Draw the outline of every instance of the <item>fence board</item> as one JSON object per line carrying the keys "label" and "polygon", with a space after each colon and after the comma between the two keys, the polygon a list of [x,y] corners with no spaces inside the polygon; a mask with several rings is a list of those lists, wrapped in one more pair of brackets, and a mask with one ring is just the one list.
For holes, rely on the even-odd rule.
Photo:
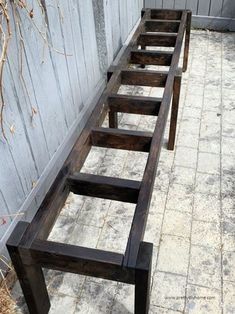
{"label": "fence board", "polygon": [[209,15],[211,16],[220,17],[222,14],[223,0],[215,0],[211,1],[211,3]]}
{"label": "fence board", "polygon": [[235,18],[235,1],[233,0],[224,0],[223,5],[222,12],[222,16],[224,17],[228,17]]}
{"label": "fence board", "polygon": [[172,9],[174,8],[174,2],[176,1],[172,0],[165,0],[163,3],[163,8]]}
{"label": "fence board", "polygon": [[195,15],[197,14],[198,1],[192,0],[187,0],[186,3],[186,8],[192,11],[192,14]]}
{"label": "fence board", "polygon": [[185,9],[186,7],[186,0],[173,0],[175,1],[174,8],[177,9]]}

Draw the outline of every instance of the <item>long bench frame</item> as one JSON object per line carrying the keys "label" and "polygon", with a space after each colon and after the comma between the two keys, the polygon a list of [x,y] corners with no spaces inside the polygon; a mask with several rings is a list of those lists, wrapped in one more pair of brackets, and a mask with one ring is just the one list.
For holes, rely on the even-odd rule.
{"label": "long bench frame", "polygon": [[[42,267],[122,282],[135,285],[135,314],[148,314],[152,253],[153,245],[143,241],[154,181],[168,115],[172,102],[172,110],[168,149],[173,150],[174,146],[181,81],[181,72],[178,67],[181,50],[185,36],[183,71],[187,70],[189,47],[191,20],[191,11],[144,9],[142,13],[142,19],[130,43],[125,50],[117,66],[111,69],[107,86],[76,143],[38,210],[31,223],[21,221],[16,226],[7,243],[7,247],[23,291],[30,314],[47,314],[50,307],[50,302],[43,273]],[[78,194],[134,203],[136,206],[125,253],[121,254],[49,241],[47,239],[52,228],[66,200],[70,191]],[[97,146],[148,152],[147,164],[141,182],[79,173],[92,146]],[[118,129],[117,112],[142,114],[159,116],[153,133],[122,130]],[[147,97],[116,95],[121,84],[143,85],[164,87],[163,99]],[[130,62],[139,64],[144,68],[146,64],[166,65],[170,66],[169,72],[148,71],[144,69],[139,70],[126,68]],[[175,48],[173,53],[161,51],[144,50],[148,45],[171,46]],[[109,128],[100,127],[107,113],[109,114]],[[137,50],[140,44],[142,49]]]}

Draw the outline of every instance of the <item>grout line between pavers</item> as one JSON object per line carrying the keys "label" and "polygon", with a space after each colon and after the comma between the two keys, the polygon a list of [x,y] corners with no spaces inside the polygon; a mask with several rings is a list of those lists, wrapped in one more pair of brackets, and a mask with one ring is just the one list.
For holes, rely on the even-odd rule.
{"label": "grout line between pavers", "polygon": [[[187,272],[186,282],[185,297],[184,308],[183,312],[185,313],[186,312],[187,302],[187,294],[189,282],[189,271],[191,263],[191,256],[192,238],[193,218],[194,207],[195,195],[195,189],[194,194],[192,200],[192,214],[191,221],[190,236],[189,255],[188,265]],[[200,118],[199,137],[197,149],[197,158],[195,175],[194,180],[194,189],[196,186],[197,171],[198,165],[199,148],[201,129],[202,121]],[[204,72],[204,82],[205,84],[205,79],[207,66],[208,56],[209,43],[208,32],[206,35],[207,40],[206,51],[206,66]],[[205,87],[204,85],[203,96],[203,100],[201,108],[201,118],[202,116],[203,109],[204,103]]]}
{"label": "grout line between pavers", "polygon": [[220,92],[221,90],[220,111],[221,115],[220,118],[220,242],[221,246],[220,251],[220,262],[221,282],[221,313],[223,314],[224,310],[224,304],[223,306],[224,301],[223,286],[223,218],[222,197],[222,177],[223,173],[222,168],[222,148],[223,118],[223,90],[222,86],[223,76],[223,45],[222,37],[223,35],[221,33],[221,83]]}

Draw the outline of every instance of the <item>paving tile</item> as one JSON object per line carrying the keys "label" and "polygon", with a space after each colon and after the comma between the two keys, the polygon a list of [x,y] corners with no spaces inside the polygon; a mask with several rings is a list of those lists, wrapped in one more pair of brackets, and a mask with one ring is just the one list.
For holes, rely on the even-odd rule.
{"label": "paving tile", "polygon": [[82,168],[82,172],[93,173],[95,174],[96,173],[98,168],[102,163],[107,150],[104,148],[102,148],[92,147],[86,160]]}
{"label": "paving tile", "polygon": [[161,239],[157,269],[157,270],[161,271],[174,273],[184,275],[188,274],[187,273],[187,269],[189,258],[189,241],[186,240],[175,236],[163,235]]}
{"label": "paving tile", "polygon": [[193,195],[193,191],[191,187],[189,186],[185,186],[178,184],[172,184],[170,189],[169,192],[166,205],[166,208],[169,209],[191,213],[192,211]]}
{"label": "paving tile", "polygon": [[113,303],[111,312],[112,314],[129,313],[134,313],[134,289],[135,289],[133,285],[129,285],[120,283],[118,283],[118,287],[117,292],[115,296],[114,303]]}
{"label": "paving tile", "polygon": [[204,98],[204,100],[203,109],[206,110],[215,111],[216,113],[220,113],[221,99],[221,97],[217,98],[213,98],[209,97],[211,98]]}
{"label": "paving tile", "polygon": [[157,271],[154,277],[152,290],[151,297],[151,304],[157,306],[163,307],[172,310],[183,311],[184,307],[185,295],[186,281],[186,277]]}
{"label": "paving tile", "polygon": [[197,220],[201,220],[207,222],[212,222],[219,223],[220,217],[220,202],[219,197],[212,195],[203,194],[199,193],[195,193],[194,196],[194,201],[193,218]]}
{"label": "paving tile", "polygon": [[61,314],[68,313],[68,308],[70,313],[74,313],[74,312],[76,308],[76,298],[70,297],[72,296],[62,295],[57,295],[53,297],[51,301],[51,307],[49,313],[50,314]]}
{"label": "paving tile", "polygon": [[154,213],[156,214],[149,213],[148,217],[147,222],[146,228],[144,236],[144,241],[148,242],[153,243],[157,246],[159,245],[159,243],[161,232],[161,228],[163,217],[163,215],[159,213]]}
{"label": "paving tile", "polygon": [[195,149],[183,147],[177,147],[176,151],[175,160],[175,165],[187,167],[192,168],[196,168],[197,158],[197,150]]}
{"label": "paving tile", "polygon": [[124,253],[126,246],[130,230],[133,217],[133,215],[129,216],[107,216],[104,227],[103,227],[99,240],[97,248],[105,250],[108,250],[113,251],[119,253]]}
{"label": "paving tile", "polygon": [[70,193],[66,201],[65,205],[61,211],[60,215],[69,216],[75,218],[76,218],[78,214],[81,210],[83,206],[86,198],[80,195],[75,195],[74,193]]}
{"label": "paving tile", "polygon": [[201,115],[201,108],[197,108],[196,106],[196,108],[184,107],[183,112],[183,119],[186,118],[191,118],[200,119]]}
{"label": "paving tile", "polygon": [[189,238],[190,234],[191,226],[191,215],[185,212],[181,212],[170,210],[166,210],[163,225],[162,233],[171,235],[180,236],[185,238]]}
{"label": "paving tile", "polygon": [[178,314],[183,312],[180,311],[175,311],[168,309],[160,307],[154,305],[150,305],[149,313],[152,314]]}
{"label": "paving tile", "polygon": [[220,155],[214,154],[205,153],[199,152],[198,159],[198,166],[197,170],[200,172],[202,172],[212,174],[219,174],[220,170]]}
{"label": "paving tile", "polygon": [[195,188],[196,192],[206,194],[212,194],[219,195],[220,191],[220,178],[218,175],[206,174],[201,173],[197,173],[196,178],[196,186]]}
{"label": "paving tile", "polygon": [[[117,288],[111,284],[106,283],[106,285],[99,284],[91,282],[86,282],[84,285],[83,290],[77,304],[76,305],[75,312],[71,312],[74,313],[81,313],[92,314],[96,313],[97,314],[110,313],[112,308],[113,301]],[[65,311],[64,313],[69,313]]]}
{"label": "paving tile", "polygon": [[75,226],[74,230],[72,232],[68,241],[66,242],[72,245],[76,245],[84,247],[95,248],[97,244],[101,232],[101,228],[92,226],[83,225],[79,223],[78,222]]}
{"label": "paving tile", "polygon": [[190,92],[189,90],[186,96],[185,103],[185,105],[186,107],[197,108],[201,109],[202,107],[203,101],[203,97],[202,95],[198,96],[200,95],[194,95],[190,93]]}
{"label": "paving tile", "polygon": [[221,313],[220,300],[220,293],[216,290],[209,289],[207,288],[190,285],[187,288],[187,296],[186,309],[185,313],[190,313],[200,314],[198,313],[207,314],[217,314]]}
{"label": "paving tile", "polygon": [[235,282],[235,267],[234,269],[235,261],[235,251],[231,252],[226,252],[226,250],[223,254],[223,272],[224,280]]}
{"label": "paving tile", "polygon": [[171,176],[171,184],[173,183],[180,184],[188,186],[192,186],[194,185],[196,170],[191,168],[182,167],[178,166],[176,166],[172,169]]}
{"label": "paving tile", "polygon": [[181,132],[187,133],[187,132],[196,136],[198,136],[200,127],[200,119],[192,118],[184,118],[181,120],[180,127]]}
{"label": "paving tile", "polygon": [[199,142],[199,151],[202,152],[212,153],[216,154],[220,154],[220,138],[216,136],[204,137],[201,136]]}
{"label": "paving tile", "polygon": [[110,216],[125,216],[129,217],[134,214],[135,209],[136,205],[136,204],[120,202],[116,201],[111,201],[110,204],[108,212],[109,217]]}
{"label": "paving tile", "polygon": [[48,238],[49,240],[57,242],[65,243],[69,241],[71,234],[73,231],[76,225],[74,219],[71,217],[63,216],[59,216],[56,221],[50,234]]}
{"label": "paving tile", "polygon": [[89,226],[102,227],[104,224],[106,215],[107,215],[111,201],[109,200],[87,197],[85,201],[81,211],[79,212],[77,220],[78,223],[81,224]]}
{"label": "paving tile", "polygon": [[149,212],[154,214],[155,213],[163,213],[165,209],[166,201],[167,197],[167,193],[165,192],[163,192],[157,189],[153,189],[153,192],[151,201],[150,205]]}
{"label": "paving tile", "polygon": [[223,222],[222,220],[223,228],[222,226],[223,235],[222,239],[223,245],[223,249],[226,251],[234,251],[235,247],[235,213],[233,212],[231,213],[223,214]]}
{"label": "paving tile", "polygon": [[85,281],[85,276],[69,273],[65,273],[64,272],[62,281],[59,287],[57,286],[54,291],[56,291],[60,294],[62,294],[76,298],[79,296],[82,290],[83,285]]}
{"label": "paving tile", "polygon": [[222,140],[222,154],[229,155],[233,155],[233,156],[235,155],[235,151],[234,138],[232,137],[224,137],[223,135]]}
{"label": "paving tile", "polygon": [[208,222],[196,221],[194,219],[192,226],[192,244],[208,247],[210,247],[215,249],[219,249],[221,245],[220,242],[220,238],[219,225],[215,223]]}
{"label": "paving tile", "polygon": [[199,140],[197,136],[194,135],[187,132],[183,132],[180,130],[179,129],[179,133],[177,141],[177,147],[180,146],[188,147],[192,148],[197,149],[198,147]]}
{"label": "paving tile", "polygon": [[212,248],[207,247],[203,247],[192,245],[191,249],[190,260],[189,272],[189,276],[188,280],[190,284],[193,284],[203,286],[210,288],[214,288],[220,290],[221,288],[221,277],[220,264],[221,266],[220,259],[220,251]]}
{"label": "paving tile", "polygon": [[229,314],[234,314],[235,312],[235,283],[232,283],[224,281],[223,286],[223,305],[224,313]]}

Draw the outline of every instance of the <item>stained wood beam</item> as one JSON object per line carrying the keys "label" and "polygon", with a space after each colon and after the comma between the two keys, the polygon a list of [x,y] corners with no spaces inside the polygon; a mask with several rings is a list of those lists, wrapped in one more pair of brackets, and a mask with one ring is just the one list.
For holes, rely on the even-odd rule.
{"label": "stained wood beam", "polygon": [[120,129],[104,128],[93,128],[91,135],[92,145],[100,147],[120,149],[145,152],[149,152],[149,148],[151,144],[152,135],[150,132],[146,132],[127,130]]}
{"label": "stained wood beam", "polygon": [[131,51],[131,55],[130,62],[134,64],[154,65],[157,65],[170,66],[172,58],[173,53],[172,52],[162,51],[144,50],[140,50],[136,49],[136,50]]}
{"label": "stained wood beam", "polygon": [[174,47],[176,43],[176,34],[172,33],[157,33],[155,34],[143,33],[141,34],[140,34],[137,40],[137,44],[143,46],[147,46],[166,47]]}
{"label": "stained wood beam", "polygon": [[133,114],[137,114],[148,115],[157,116],[159,112],[161,104],[161,98],[139,96],[123,95],[114,94],[109,96],[108,101],[109,107],[111,112],[119,112]]}
{"label": "stained wood beam", "polygon": [[175,20],[146,20],[145,24],[145,28],[146,32],[162,32],[177,33],[179,28],[180,22],[181,21]]}
{"label": "stained wood beam", "polygon": [[127,85],[152,86],[150,87],[164,87],[166,83],[167,77],[168,72],[162,71],[153,71],[147,70],[149,71],[139,70],[123,70],[121,73],[121,83]]}
{"label": "stained wood beam", "polygon": [[123,255],[118,253],[110,252],[91,248],[81,247],[73,245],[43,240],[35,240],[30,250],[30,255],[39,263],[46,268],[74,273],[76,274],[85,275],[117,281],[129,283],[135,283],[135,271],[130,269],[125,269],[122,267]]}
{"label": "stained wood beam", "polygon": [[136,203],[138,198],[140,186],[140,182],[138,181],[129,180],[111,177],[95,175],[83,173],[77,173],[73,175],[68,177],[67,181],[71,192],[78,194],[87,196],[107,199],[119,201],[132,203]]}
{"label": "stained wood beam", "polygon": [[164,10],[151,9],[151,18],[154,19],[158,19],[163,20],[161,19],[168,20],[181,20],[182,14],[182,10],[178,10],[162,9]]}

